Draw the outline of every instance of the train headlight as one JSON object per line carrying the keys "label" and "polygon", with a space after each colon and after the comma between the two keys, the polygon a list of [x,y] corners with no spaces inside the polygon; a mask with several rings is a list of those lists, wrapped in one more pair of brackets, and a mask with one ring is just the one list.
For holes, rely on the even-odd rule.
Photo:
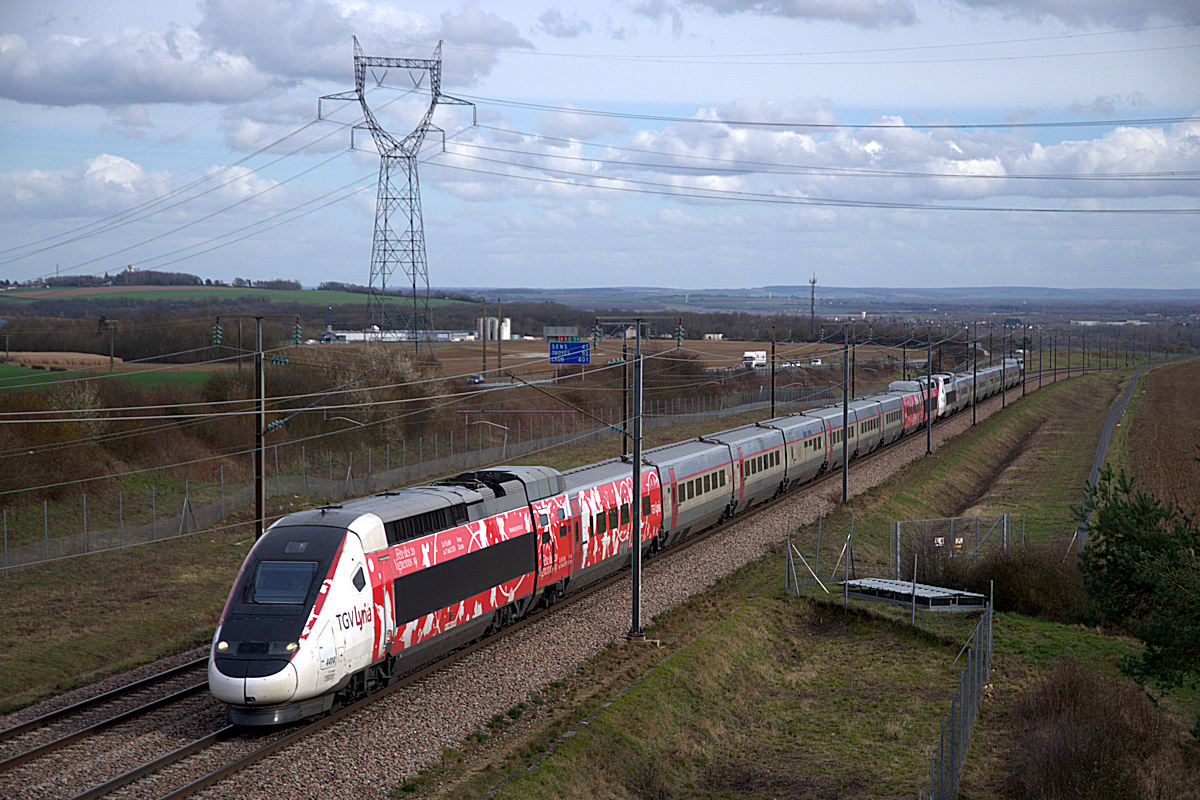
{"label": "train headlight", "polygon": [[292,653],[298,649],[298,643],[293,642],[286,644],[285,652]]}
{"label": "train headlight", "polygon": [[218,651],[223,652],[229,649],[229,645],[227,641],[223,640],[217,643],[216,648]]}

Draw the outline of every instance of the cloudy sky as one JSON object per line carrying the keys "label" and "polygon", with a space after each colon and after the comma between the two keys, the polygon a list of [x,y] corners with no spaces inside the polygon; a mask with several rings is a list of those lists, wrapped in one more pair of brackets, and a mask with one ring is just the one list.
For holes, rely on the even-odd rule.
{"label": "cloudy sky", "polygon": [[[380,161],[357,102],[318,102],[317,98],[354,89],[354,35],[367,56],[427,60],[442,40],[442,92],[417,163],[431,283],[435,286],[657,286],[716,289],[808,282],[847,286],[1029,286],[1195,288],[1200,282],[1200,8],[1196,0],[644,0],[563,4],[362,2],[357,0],[163,0],[157,1],[3,3],[0,30],[0,278],[115,272],[129,264],[223,278],[368,281]],[[417,127],[431,100],[428,71],[368,71],[366,100],[380,125],[399,140]],[[407,227],[407,214],[393,212],[393,227]]]}

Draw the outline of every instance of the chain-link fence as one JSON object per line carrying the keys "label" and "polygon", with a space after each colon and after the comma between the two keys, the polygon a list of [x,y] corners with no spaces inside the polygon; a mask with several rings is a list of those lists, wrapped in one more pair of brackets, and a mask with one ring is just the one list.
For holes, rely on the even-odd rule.
{"label": "chain-link fence", "polygon": [[961,771],[969,747],[971,732],[983,698],[985,688],[989,683],[990,668],[993,651],[993,609],[991,599],[963,648],[966,654],[966,662],[947,717],[941,724],[938,745],[932,756],[928,786],[919,792],[919,800],[951,800],[957,796]]}
{"label": "chain-link fence", "polygon": [[[889,524],[889,571],[894,579],[912,578],[902,573],[902,566],[911,567],[914,554],[921,565],[930,565],[956,558],[972,559],[983,547],[1008,548],[1011,520],[1008,514],[983,515],[896,521]],[[1024,515],[1020,519],[1020,536],[1024,538]]]}
{"label": "chain-link fence", "polygon": [[[430,434],[348,452],[295,445],[281,456],[281,446],[267,447],[264,472],[265,491],[270,497],[301,496],[330,501],[346,499],[488,465],[504,463],[560,445],[620,436],[622,420],[619,408],[598,414],[606,425],[588,419],[586,428],[572,412],[546,412],[509,426],[464,424],[462,429],[433,430]],[[254,504],[254,488],[244,480],[226,482],[223,466],[214,484],[185,480],[182,487],[162,488],[152,485],[142,492],[119,491],[115,498],[81,495],[77,500],[0,508],[3,539],[2,570],[155,541],[216,528],[233,513]],[[644,404],[644,429],[717,418],[728,414],[769,409],[770,397],[754,390],[725,395],[664,398]],[[785,387],[776,391],[777,414],[825,401],[831,396],[829,387]]]}

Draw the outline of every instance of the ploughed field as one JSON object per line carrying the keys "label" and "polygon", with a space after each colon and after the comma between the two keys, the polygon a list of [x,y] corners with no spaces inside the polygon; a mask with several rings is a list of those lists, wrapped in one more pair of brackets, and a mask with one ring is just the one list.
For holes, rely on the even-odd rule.
{"label": "ploughed field", "polygon": [[1130,471],[1135,478],[1135,488],[1151,492],[1164,499],[1173,500],[1192,513],[1200,512],[1200,460],[1200,412],[1196,405],[1200,390],[1200,360],[1190,361],[1166,366],[1143,375],[1143,382],[1129,433]]}

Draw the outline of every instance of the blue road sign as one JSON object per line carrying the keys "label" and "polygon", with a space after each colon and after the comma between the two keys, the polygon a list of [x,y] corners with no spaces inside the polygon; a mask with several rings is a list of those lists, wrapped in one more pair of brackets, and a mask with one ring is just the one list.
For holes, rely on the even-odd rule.
{"label": "blue road sign", "polygon": [[586,365],[590,364],[590,342],[549,342],[550,364],[573,364]]}

